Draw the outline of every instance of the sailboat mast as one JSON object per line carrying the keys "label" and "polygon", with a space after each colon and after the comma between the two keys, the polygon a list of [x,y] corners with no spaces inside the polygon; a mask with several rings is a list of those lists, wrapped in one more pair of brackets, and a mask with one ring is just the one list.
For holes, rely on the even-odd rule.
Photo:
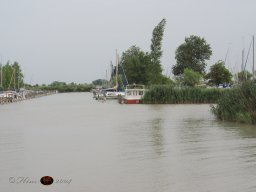
{"label": "sailboat mast", "polygon": [[0,76],[1,80],[0,78],[0,84],[2,88],[2,73],[3,75],[2,70],[2,62],[0,65],[1,69],[0,74],[1,78]]}
{"label": "sailboat mast", "polygon": [[2,55],[1,57],[1,61],[0,65],[1,69],[0,73],[1,79],[0,78],[1,87],[3,87],[3,81],[2,74],[3,76],[2,67]]}
{"label": "sailboat mast", "polygon": [[253,81],[255,78],[255,69],[254,56],[254,34],[253,37],[253,74],[252,72],[253,76]]}
{"label": "sailboat mast", "polygon": [[242,71],[244,71],[244,48],[242,51]]}
{"label": "sailboat mast", "polygon": [[108,87],[108,83],[107,74],[107,69],[106,71],[106,87]]}
{"label": "sailboat mast", "polygon": [[227,51],[225,56],[224,65],[226,65],[227,58],[229,53],[229,49],[231,48],[228,47]]}
{"label": "sailboat mast", "polygon": [[118,54],[116,49],[116,92],[118,88]]}

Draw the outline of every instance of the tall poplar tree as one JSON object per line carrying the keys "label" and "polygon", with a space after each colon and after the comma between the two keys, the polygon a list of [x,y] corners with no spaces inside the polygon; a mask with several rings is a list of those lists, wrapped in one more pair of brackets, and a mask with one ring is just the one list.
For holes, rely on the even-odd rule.
{"label": "tall poplar tree", "polygon": [[162,19],[160,23],[155,27],[152,34],[151,45],[151,50],[150,55],[152,64],[151,67],[151,74],[152,72],[151,81],[153,83],[158,83],[159,79],[161,79],[162,75],[162,71],[161,62],[160,60],[162,55],[162,41],[165,27],[166,21],[166,19]]}

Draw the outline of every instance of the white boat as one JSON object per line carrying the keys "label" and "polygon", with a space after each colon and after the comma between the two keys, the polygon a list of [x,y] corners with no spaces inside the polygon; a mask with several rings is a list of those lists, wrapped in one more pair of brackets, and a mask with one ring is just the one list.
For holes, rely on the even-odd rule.
{"label": "white boat", "polygon": [[[118,81],[120,74],[118,72],[119,61],[119,57],[117,53],[116,54],[116,60],[115,77],[115,83],[114,87],[110,88],[100,89],[96,89],[92,90],[93,94],[94,94],[94,98],[99,99],[118,99],[125,96],[125,91],[119,91],[122,89],[119,87],[119,83]],[[123,85],[123,89],[126,84],[122,82],[120,83]],[[128,82],[127,79],[126,80],[126,82]],[[126,76],[124,77],[126,78]]]}
{"label": "white boat", "polygon": [[5,98],[6,96],[7,95],[3,92],[0,92],[0,98]]}
{"label": "white boat", "polygon": [[125,95],[123,97],[119,99],[119,103],[132,104],[138,104],[142,103],[142,99],[145,94],[145,92],[146,90],[144,85],[134,84],[132,85],[127,85],[125,91]]}
{"label": "white boat", "polygon": [[1,92],[0,97],[5,98],[16,98],[17,96],[17,92],[15,91],[3,91],[5,92]]}
{"label": "white boat", "polygon": [[103,95],[107,98],[105,99],[119,99],[117,98],[121,97],[125,95],[125,92],[118,91],[114,88],[110,88],[108,89],[103,89],[102,91]]}

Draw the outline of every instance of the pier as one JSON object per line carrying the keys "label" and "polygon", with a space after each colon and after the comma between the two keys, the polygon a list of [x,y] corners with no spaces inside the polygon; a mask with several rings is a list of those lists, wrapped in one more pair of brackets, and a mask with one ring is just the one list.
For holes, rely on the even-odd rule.
{"label": "pier", "polygon": [[1,93],[0,96],[0,105],[5,104],[7,104],[21,101],[31,99],[40,97],[50,95],[55,94],[58,92],[56,91],[40,91],[24,90],[26,91],[18,92],[18,93],[14,91],[6,91]]}

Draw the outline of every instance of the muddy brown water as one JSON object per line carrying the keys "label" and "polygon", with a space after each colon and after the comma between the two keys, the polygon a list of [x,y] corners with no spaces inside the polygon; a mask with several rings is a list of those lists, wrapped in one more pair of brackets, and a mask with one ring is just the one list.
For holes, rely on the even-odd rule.
{"label": "muddy brown water", "polygon": [[[171,192],[232,192],[230,191],[256,192],[256,126],[251,126],[217,121],[210,111],[210,105],[120,105],[115,101],[99,102],[92,99],[92,93],[71,93],[69,94],[58,94],[1,106],[0,107],[0,191],[7,192],[47,191],[64,192],[73,191],[82,192],[86,191],[91,192]],[[45,176],[49,176],[54,179],[53,184],[46,186],[41,184],[40,179]]]}

